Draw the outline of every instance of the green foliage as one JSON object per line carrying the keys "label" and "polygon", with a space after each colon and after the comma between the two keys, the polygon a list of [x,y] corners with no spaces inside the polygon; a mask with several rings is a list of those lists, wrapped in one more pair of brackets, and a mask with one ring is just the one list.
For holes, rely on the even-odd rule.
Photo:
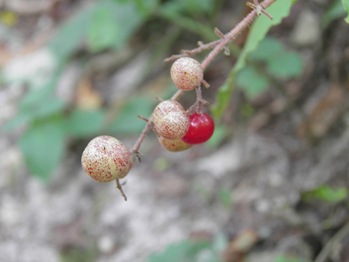
{"label": "green foliage", "polygon": [[279,255],[279,257],[278,255],[274,261],[275,262],[307,262],[304,260],[296,257],[283,255]]}
{"label": "green foliage", "polygon": [[337,0],[338,1],[333,2],[329,8],[326,11],[321,20],[321,25],[324,29],[326,27],[334,20],[341,17],[344,17],[345,13],[345,11],[341,2]]}
{"label": "green foliage", "polygon": [[218,197],[220,201],[221,204],[226,207],[231,207],[232,203],[231,190],[225,188],[221,188],[218,192]]}
{"label": "green foliage", "polygon": [[189,0],[191,1],[183,0],[177,1],[170,1],[161,6],[158,11],[158,15],[170,21],[178,26],[190,31],[194,33],[199,35],[206,40],[215,40],[215,35],[211,26],[205,25],[205,21],[198,21],[198,16],[204,13],[208,14],[214,10],[215,1],[211,0]]}
{"label": "green foliage", "polygon": [[62,254],[61,255],[61,262],[92,262],[96,261],[97,253],[98,252],[96,248],[95,247],[91,247],[84,249],[72,247],[72,248],[69,249]]}
{"label": "green foliage", "polygon": [[348,24],[349,22],[349,0],[342,0],[342,3],[345,10],[347,14],[347,18],[346,16],[345,20]]}
{"label": "green foliage", "polygon": [[63,60],[67,59],[81,44],[86,38],[88,46],[91,52],[98,52],[110,48],[118,49],[123,48],[137,28],[148,19],[150,14],[154,12],[157,6],[157,0],[145,1],[144,4],[139,1],[122,1],[102,0],[84,8],[62,27],[58,32],[49,45],[52,52],[56,55],[58,59]]}
{"label": "green foliage", "polygon": [[266,90],[270,83],[271,78],[278,79],[287,79],[299,76],[303,69],[303,63],[300,56],[296,53],[286,49],[281,42],[271,37],[266,37],[259,45],[248,57],[247,62],[248,62],[242,70],[237,73],[236,84],[245,91],[248,97],[253,98],[257,96],[262,92]]}
{"label": "green foliage", "polygon": [[101,132],[105,122],[105,112],[102,110],[87,110],[75,109],[68,115],[66,124],[67,133],[73,136],[78,137],[87,137],[96,135]]}
{"label": "green foliage", "polygon": [[267,77],[256,69],[257,68],[251,67],[245,67],[245,68],[241,70],[237,76],[236,82],[239,86],[243,88],[246,93],[248,97],[253,98],[257,96],[267,88],[269,83]]}
{"label": "green foliage", "polygon": [[179,261],[184,262],[221,262],[218,253],[214,249],[211,244],[207,241],[195,241],[185,240],[177,243],[171,244],[162,252],[156,254],[152,254],[148,259],[147,262],[164,262],[162,261],[171,262],[175,262]]}
{"label": "green foliage", "polygon": [[215,1],[211,0],[178,0],[176,1],[169,1],[162,6],[163,13],[164,12],[174,15],[174,16],[185,13],[194,15],[211,12],[215,3]]}
{"label": "green foliage", "polygon": [[214,132],[212,136],[206,143],[209,147],[213,148],[217,148],[226,137],[226,136],[228,133],[228,131],[226,127],[222,125],[220,125],[216,123]]}
{"label": "green foliage", "polygon": [[65,142],[65,136],[64,119],[60,116],[51,118],[32,124],[24,134],[19,141],[19,145],[31,174],[38,176],[43,180],[48,180],[52,172],[58,165],[64,152]]}
{"label": "green foliage", "polygon": [[213,112],[215,117],[218,118],[222,115],[226,108],[230,100],[234,86],[235,86],[237,74],[245,67],[247,61],[247,57],[256,49],[259,44],[264,38],[271,27],[280,23],[282,19],[288,15],[295,1],[289,0],[282,1],[277,1],[271,6],[267,10],[273,17],[273,21],[263,15],[258,18],[257,19],[252,26],[248,38],[244,47],[240,54],[237,62],[234,67],[230,71],[227,79],[223,85],[220,89],[217,95],[216,102],[213,107]]}
{"label": "green foliage", "polygon": [[135,97],[129,99],[126,103],[120,110],[115,118],[112,122],[108,127],[108,131],[113,133],[124,134],[136,134],[141,132],[145,125],[145,123],[137,117],[139,115],[147,117],[152,113],[154,106],[154,102],[149,98],[144,96]]}
{"label": "green foliage", "polygon": [[109,48],[113,48],[120,49],[125,45],[138,27],[143,23],[145,18],[143,15],[144,9],[139,9],[133,2],[122,3],[109,0],[105,0],[100,2],[96,9],[93,12],[87,31],[87,42],[89,47],[92,52],[97,52]]}
{"label": "green foliage", "polygon": [[305,192],[302,194],[302,198],[306,201],[310,201],[319,200],[324,202],[335,203],[333,204],[340,202],[348,198],[348,192],[347,188],[343,187],[334,188],[326,185],[322,185],[310,191]]}

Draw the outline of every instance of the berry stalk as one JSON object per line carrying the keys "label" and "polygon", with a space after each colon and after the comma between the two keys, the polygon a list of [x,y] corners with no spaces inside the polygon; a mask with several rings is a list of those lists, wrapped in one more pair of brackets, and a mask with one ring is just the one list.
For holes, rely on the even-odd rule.
{"label": "berry stalk", "polygon": [[[273,18],[264,10],[268,7],[273,4],[276,0],[266,0],[259,4],[257,0],[253,0],[253,3],[247,3],[247,5],[253,9],[250,13],[243,18],[231,31],[224,35],[220,35],[221,39],[205,44],[199,43],[199,47],[191,50],[187,50],[178,55],[174,55],[164,60],[166,62],[172,61],[180,58],[197,54],[209,49],[212,49],[205,59],[204,59],[200,65],[204,71],[213,60],[224,48],[228,43],[236,39],[241,33],[244,30],[251,25],[255,18],[263,13],[271,19]],[[152,128],[152,122],[149,120],[141,133],[132,149],[132,153],[139,156],[139,150],[141,145],[147,134]],[[197,100],[197,110],[201,111],[202,98],[201,97],[201,87],[200,85],[196,88]],[[184,93],[183,90],[179,90],[172,96],[171,100],[177,100]]]}

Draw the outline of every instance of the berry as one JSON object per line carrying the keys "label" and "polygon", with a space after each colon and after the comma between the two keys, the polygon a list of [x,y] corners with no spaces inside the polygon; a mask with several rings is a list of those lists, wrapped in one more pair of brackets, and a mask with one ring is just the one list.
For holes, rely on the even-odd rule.
{"label": "berry", "polygon": [[132,154],[125,145],[115,138],[110,136],[98,136],[90,141],[84,151],[83,150],[81,161],[83,169],[86,173],[94,179],[99,182],[109,182],[113,180],[118,179],[125,177],[128,173],[132,166]]}
{"label": "berry", "polygon": [[190,121],[190,125],[188,130],[184,137],[181,139],[185,142],[189,144],[198,144],[203,143],[209,140],[212,135],[214,131],[214,122],[210,115],[209,115],[205,113],[194,113],[189,116]]}
{"label": "berry", "polygon": [[184,109],[182,105],[178,102],[174,100],[166,100],[159,103],[154,110],[152,114],[152,119],[157,119],[157,120],[162,118],[166,115],[171,112],[177,112],[181,111],[184,112]]}
{"label": "berry", "polygon": [[188,57],[182,57],[175,61],[172,66],[170,72],[172,80],[179,90],[188,91],[195,89],[198,85],[199,86],[203,79],[203,70],[199,62],[192,58]]}
{"label": "berry", "polygon": [[189,149],[192,145],[186,143],[181,139],[171,140],[163,138],[164,137],[160,137],[158,138],[161,145],[167,150],[171,152],[178,152],[183,151]]}
{"label": "berry", "polygon": [[189,126],[189,118],[186,113],[185,111],[179,111],[177,112],[171,112],[159,119],[153,119],[154,129],[158,136],[163,137],[163,138],[173,140],[180,139],[187,133]]}

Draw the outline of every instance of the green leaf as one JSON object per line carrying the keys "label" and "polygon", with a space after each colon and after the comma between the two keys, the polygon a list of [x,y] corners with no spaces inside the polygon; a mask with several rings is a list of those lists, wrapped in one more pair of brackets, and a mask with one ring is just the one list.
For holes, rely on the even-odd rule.
{"label": "green leaf", "polygon": [[332,21],[345,15],[345,11],[342,4],[338,1],[334,1],[331,5],[326,11],[324,15],[322,16],[321,23],[322,28],[324,28],[328,26]]}
{"label": "green leaf", "polygon": [[159,5],[159,0],[146,0],[148,1],[140,0],[134,0],[135,2],[135,4],[139,12],[139,13],[143,15],[143,17],[148,17],[154,13],[158,7]]}
{"label": "green leaf", "polygon": [[219,199],[221,204],[226,207],[231,207],[232,204],[231,191],[225,188],[221,188],[218,192],[218,197]]}
{"label": "green leaf", "polygon": [[[176,261],[187,262],[198,261],[198,256],[200,252],[204,250],[208,250],[211,248],[208,242],[204,241],[193,241],[186,240],[170,245],[161,253],[154,254],[149,257],[147,261],[150,262],[164,262],[162,261],[171,262],[178,262]],[[203,261],[220,261],[218,255],[212,255],[209,259]]]}
{"label": "green leaf", "polygon": [[134,2],[115,2],[106,0],[99,3],[99,5],[94,11],[88,27],[88,37],[87,39],[89,48],[94,52],[102,50],[106,48],[113,48],[120,49],[125,45],[136,29],[143,23],[146,18],[143,14],[142,10],[138,9]]}
{"label": "green leaf", "polygon": [[243,69],[238,73],[236,81],[240,88],[242,88],[246,93],[248,97],[252,99],[256,97],[261,94],[261,93],[267,89],[269,83],[267,78],[262,74],[257,71],[254,67],[248,66]]}
{"label": "green leaf", "polygon": [[87,110],[76,109],[72,111],[67,120],[67,132],[74,136],[84,137],[94,135],[101,131],[103,127],[105,118],[105,112],[100,110],[92,111],[91,110],[87,111]]}
{"label": "green leaf", "polygon": [[274,262],[307,262],[304,260],[296,257],[283,255],[280,255],[275,258]]}
{"label": "green leaf", "polygon": [[345,10],[347,14],[347,18],[346,16],[345,20],[348,24],[349,22],[349,0],[342,0],[342,3]]}
{"label": "green leaf", "polygon": [[309,191],[303,193],[302,196],[306,201],[319,200],[326,202],[336,203],[340,202],[344,200],[348,197],[348,190],[344,187],[335,188],[324,185],[313,190]]}
{"label": "green leaf", "polygon": [[137,119],[137,115],[142,115],[140,116],[146,117],[150,116],[153,110],[154,103],[150,98],[146,97],[135,97],[126,103],[121,109],[119,113],[116,117],[112,122],[108,128],[108,131],[113,133],[128,134],[136,134],[142,131],[145,125],[144,121],[138,118]]}
{"label": "green leaf", "polygon": [[15,117],[11,119],[3,125],[1,129],[5,132],[10,132],[19,127],[19,126],[23,126],[27,124],[31,121],[33,117],[31,116],[33,115],[28,112],[19,112]]}
{"label": "green leaf", "polygon": [[113,47],[118,40],[118,32],[122,30],[122,25],[114,21],[113,9],[107,5],[100,5],[94,12],[90,21],[88,29],[88,36],[87,40],[91,51],[96,52],[102,51],[104,49]]}
{"label": "green leaf", "polygon": [[215,1],[211,0],[179,0],[175,1],[171,1],[164,4],[162,6],[163,11],[173,15],[176,16],[181,14],[186,13],[193,15],[196,14],[207,13],[213,10],[214,8]]}
{"label": "green leaf", "polygon": [[45,121],[34,124],[23,134],[19,141],[19,146],[24,156],[25,161],[31,173],[45,181],[48,180],[58,165],[63,155],[65,142],[65,121],[62,117],[58,118],[48,119]]}
{"label": "green leaf", "polygon": [[214,132],[212,136],[205,144],[212,148],[217,148],[222,141],[223,141],[227,134],[227,128],[221,125],[215,124],[215,128]]}
{"label": "green leaf", "polygon": [[269,60],[269,62],[267,65],[267,71],[271,74],[278,78],[286,78],[296,77],[300,75],[303,69],[303,63],[300,56],[296,53],[292,52],[283,52],[282,54]]}
{"label": "green leaf", "polygon": [[50,87],[44,87],[46,88],[41,88],[37,90],[33,90],[28,93],[22,100],[19,107],[21,112],[22,112],[26,115],[30,115],[32,119],[37,118],[44,118],[57,113],[61,112],[65,106],[65,102],[54,96]]}
{"label": "green leaf", "polygon": [[245,45],[239,57],[237,62],[234,67],[229,73],[228,78],[220,89],[217,95],[215,104],[212,106],[214,116],[218,118],[222,115],[228,104],[234,87],[234,83],[236,78],[236,74],[245,66],[248,55],[252,53],[257,47],[260,42],[265,36],[271,27],[280,23],[282,19],[288,15],[295,1],[289,0],[285,0],[281,1],[277,1],[270,6],[267,10],[273,17],[273,21],[263,15],[257,18],[255,22],[252,27]]}
{"label": "green leaf", "polygon": [[87,31],[87,26],[91,18],[93,12],[97,7],[99,3],[94,3],[83,8],[76,14],[66,23],[61,27],[59,29],[57,33],[50,43],[49,42],[49,47],[59,60],[62,62],[73,53],[82,42],[82,41],[86,35]]}
{"label": "green leaf", "polygon": [[261,41],[257,48],[253,51],[249,57],[250,61],[267,61],[272,60],[278,55],[284,52],[284,47],[282,43],[278,40],[272,37],[267,37]]}
{"label": "green leaf", "polygon": [[179,6],[177,2],[168,2],[161,7],[158,12],[158,15],[168,20],[172,23],[188,31],[190,31],[201,36],[203,38],[209,41],[214,40],[216,36],[215,35],[211,27],[196,19],[191,16],[187,16],[181,13],[182,9],[181,6]]}

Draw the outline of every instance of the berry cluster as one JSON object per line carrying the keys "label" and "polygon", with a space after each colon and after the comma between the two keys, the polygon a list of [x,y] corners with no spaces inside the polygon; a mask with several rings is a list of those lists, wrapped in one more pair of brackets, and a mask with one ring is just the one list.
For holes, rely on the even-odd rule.
{"label": "berry cluster", "polygon": [[[201,107],[202,103],[200,85],[204,83],[203,76],[203,70],[199,62],[192,58],[187,57],[183,57],[176,60],[171,67],[171,78],[179,90],[186,91],[197,90],[197,100],[195,104],[187,110],[175,99],[166,100],[159,103],[155,108],[151,116],[147,121],[147,125],[155,132],[162,147],[171,152],[177,152],[189,149],[194,145],[203,143],[209,140],[214,131],[214,123],[210,115],[202,112]],[[132,154],[138,155],[138,148],[136,147],[131,151],[117,139],[109,136],[100,136],[91,140],[83,152],[81,160],[84,171],[91,177],[97,181],[102,182],[109,182],[116,179],[117,186],[126,200],[126,196],[123,191],[121,186],[119,180],[127,175],[132,166]]]}
{"label": "berry cluster", "polygon": [[[197,144],[203,143],[210,139],[214,131],[214,123],[210,115],[202,112],[201,107],[205,102],[201,97],[201,84],[208,88],[208,84],[203,80],[203,71],[220,51],[226,49],[226,45],[235,39],[244,30],[249,27],[255,18],[263,13],[269,18],[272,19],[271,15],[264,9],[273,4],[276,0],[265,0],[260,5],[258,0],[253,0],[253,3],[246,3],[253,10],[228,33],[223,34],[219,29],[215,28],[215,32],[221,39],[205,44],[200,42],[199,47],[192,50],[183,51],[181,55],[174,55],[164,60],[169,61],[176,59],[171,68],[171,78],[179,90],[170,100],[163,101],[157,106],[149,119],[145,119],[147,124],[130,152],[122,143],[113,137],[105,136],[96,137],[88,144],[82,155],[82,164],[84,171],[97,181],[102,182],[107,182],[115,179],[118,188],[126,200],[126,196],[123,191],[119,180],[127,175],[132,166],[132,155],[138,156],[139,161],[139,148],[147,132],[152,128],[157,135],[160,143],[165,149],[171,152],[176,152],[185,150]],[[196,89],[196,103],[186,111],[176,99],[184,92]],[[184,55],[194,55],[208,49],[212,49],[205,59],[200,63],[194,59],[189,57],[184,57]]]}
{"label": "berry cluster", "polygon": [[[152,122],[154,130],[158,136],[160,144],[169,151],[176,152],[185,150],[196,144],[204,143],[211,137],[214,131],[214,123],[211,117],[207,114],[201,112],[201,107],[198,106],[195,112],[189,113],[190,110],[186,111],[178,101],[174,100],[167,100],[158,104],[153,113],[150,120]],[[175,61],[171,68],[171,76],[172,80],[179,90],[186,91],[190,91],[196,88],[200,88],[200,86],[203,81],[203,70],[199,62],[192,58],[184,57]],[[201,103],[200,99],[196,103]]]}

